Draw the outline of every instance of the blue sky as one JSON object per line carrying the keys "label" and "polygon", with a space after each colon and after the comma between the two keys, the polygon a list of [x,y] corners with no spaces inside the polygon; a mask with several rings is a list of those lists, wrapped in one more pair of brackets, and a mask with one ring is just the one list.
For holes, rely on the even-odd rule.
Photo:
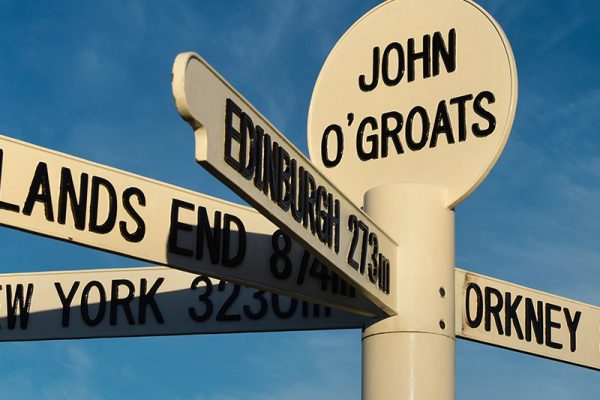
{"label": "blue sky", "polygon": [[[174,108],[170,85],[171,63],[180,51],[197,51],[305,153],[306,119],[313,84],[329,51],[347,28],[379,1],[213,1],[139,2],[104,1],[82,2],[1,1],[0,6],[0,133],[12,137],[229,200],[240,201],[230,190],[194,163],[193,133]],[[462,268],[600,306],[600,117],[600,50],[600,5],[595,0],[492,0],[479,2],[500,22],[513,47],[519,75],[519,103],[513,130],[499,162],[481,186],[456,209],[456,264]],[[248,334],[1,344],[0,393],[15,399],[193,398],[198,399],[360,399],[360,331]],[[600,389],[598,372],[460,340],[457,344],[457,399],[597,399]],[[140,262],[4,228],[0,230],[2,272],[140,266]]]}

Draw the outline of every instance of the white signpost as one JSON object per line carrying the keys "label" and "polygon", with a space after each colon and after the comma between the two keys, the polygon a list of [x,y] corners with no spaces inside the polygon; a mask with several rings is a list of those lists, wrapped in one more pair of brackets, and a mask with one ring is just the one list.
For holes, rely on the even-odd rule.
{"label": "white signpost", "polygon": [[314,257],[254,210],[187,190],[46,149],[0,135],[0,225],[7,226],[111,252],[146,261],[206,275],[317,303],[339,307],[365,315],[376,315],[382,312],[358,293],[337,274],[322,265]]}
{"label": "white signpost", "polygon": [[463,338],[590,368],[600,371],[600,308],[496,279],[457,269],[455,274],[456,300],[456,335]]}
{"label": "white signpost", "polygon": [[246,288],[230,283],[165,267],[115,269],[7,274],[0,275],[0,341],[11,341],[196,334],[360,328],[367,318],[257,289]]}
{"label": "white signpost", "polygon": [[481,8],[469,0],[398,0],[384,2],[363,16],[342,36],[325,61],[314,88],[308,119],[308,138],[309,150],[313,164],[357,205],[362,207],[399,246],[397,272],[391,284],[398,293],[397,315],[372,324],[363,332],[363,399],[453,399],[455,390],[454,245],[454,208],[475,189],[492,168],[507,141],[516,109],[517,89],[516,67],[509,43],[498,24]]}
{"label": "white signpost", "polygon": [[398,279],[397,244],[374,223],[368,216],[345,197],[326,176],[317,171],[310,161],[225,80],[196,53],[184,53],[177,56],[173,68],[173,92],[179,113],[195,129],[196,147],[196,160],[223,181],[266,216],[321,259],[330,268],[338,272],[388,314],[395,314],[397,293],[393,283]]}
{"label": "white signpost", "polygon": [[[363,397],[367,399],[393,398],[454,399],[455,372],[454,229],[454,207],[474,190],[492,168],[508,139],[516,107],[517,91],[516,67],[509,43],[498,24],[484,10],[469,0],[407,0],[386,2],[367,13],[346,32],[329,55],[318,78],[312,97],[308,123],[309,149],[315,165],[310,162],[203,59],[195,53],[184,53],[177,56],[173,69],[173,92],[178,112],[195,130],[196,160],[293,237],[320,256],[321,260],[344,276],[391,317],[371,325],[363,333]],[[431,376],[436,376],[436,385],[430,385]]]}

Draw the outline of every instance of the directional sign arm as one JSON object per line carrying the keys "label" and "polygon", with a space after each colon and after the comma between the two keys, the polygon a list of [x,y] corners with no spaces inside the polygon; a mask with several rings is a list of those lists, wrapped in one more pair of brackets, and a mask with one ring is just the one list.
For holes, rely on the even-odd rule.
{"label": "directional sign arm", "polygon": [[311,164],[309,160],[246,100],[196,53],[183,53],[176,58],[173,70],[173,91],[179,112],[196,132],[196,160],[224,182],[273,222],[317,255],[327,266],[341,274],[388,314],[395,315],[397,294],[391,284],[397,271],[397,244]]}
{"label": "directional sign arm", "polygon": [[254,332],[360,328],[369,318],[271,293],[165,267],[131,268],[8,274],[0,274],[0,284],[9,301],[0,303],[0,341],[12,341],[169,335]]}
{"label": "directional sign arm", "polygon": [[600,308],[496,279],[462,270],[456,269],[455,275],[456,305],[456,336],[462,338],[522,352],[542,357],[593,369],[600,370]]}

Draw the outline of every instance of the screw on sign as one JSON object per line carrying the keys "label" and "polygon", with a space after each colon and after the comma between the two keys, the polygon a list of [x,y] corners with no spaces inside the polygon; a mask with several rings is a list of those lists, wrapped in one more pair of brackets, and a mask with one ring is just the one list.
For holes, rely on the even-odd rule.
{"label": "screw on sign", "polygon": [[517,79],[515,63],[508,41],[500,28],[483,9],[469,1],[407,0],[386,2],[365,15],[348,30],[330,53],[315,84],[308,117],[308,144],[311,159],[320,170],[332,179],[357,204],[361,206],[363,193],[374,186],[395,183],[419,183],[447,188],[446,205],[452,208],[472,192],[485,177],[501,153],[510,132],[516,107],[517,93]]}

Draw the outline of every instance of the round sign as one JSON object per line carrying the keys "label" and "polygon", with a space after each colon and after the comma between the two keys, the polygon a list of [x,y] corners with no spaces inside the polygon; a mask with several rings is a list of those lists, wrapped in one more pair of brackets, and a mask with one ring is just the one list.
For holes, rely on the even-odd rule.
{"label": "round sign", "polygon": [[308,146],[312,162],[358,205],[362,205],[364,192],[376,186],[397,183],[418,183],[444,187],[447,191],[447,206],[452,208],[473,191],[489,172],[503,149],[513,122],[517,100],[517,75],[513,54],[507,39],[497,22],[479,6],[468,0],[397,0],[383,3],[366,14],[345,33],[330,53],[319,75],[312,96],[308,118]]}

